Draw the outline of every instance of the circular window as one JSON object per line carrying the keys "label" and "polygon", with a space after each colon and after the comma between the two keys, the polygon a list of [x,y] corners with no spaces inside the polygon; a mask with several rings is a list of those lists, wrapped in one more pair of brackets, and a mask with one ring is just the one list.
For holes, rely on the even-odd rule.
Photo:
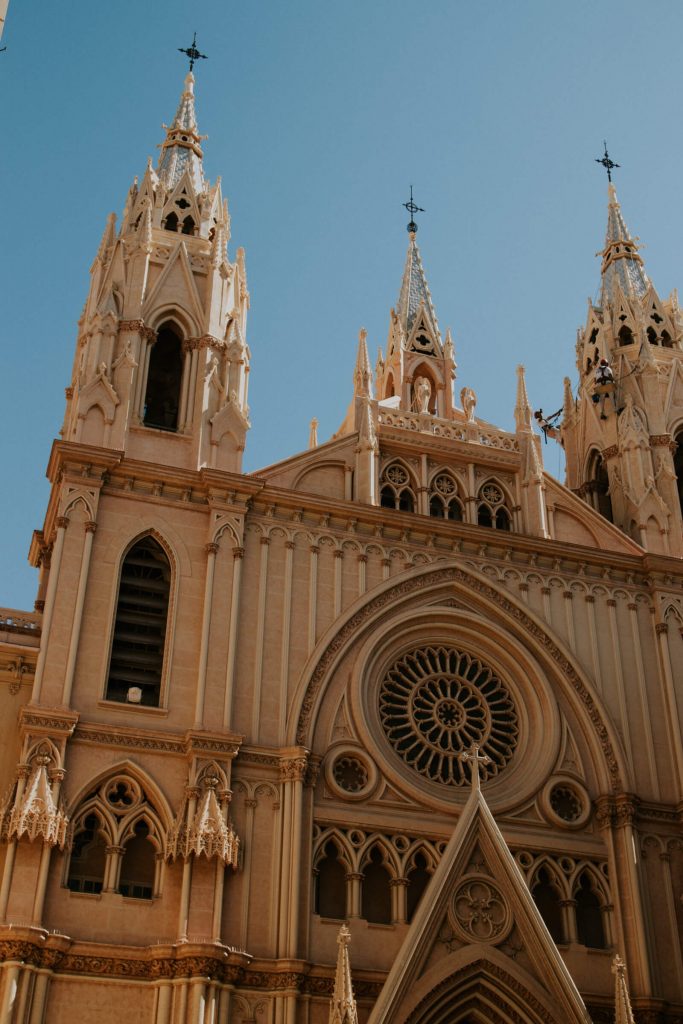
{"label": "circular window", "polygon": [[512,757],[518,737],[517,713],[510,693],[495,673],[478,659],[449,647],[418,647],[400,658],[387,670],[379,692],[379,712],[385,735],[395,751],[412,769],[435,782],[458,787],[469,782],[469,772],[459,755],[475,744],[491,759],[483,768],[485,779],[496,775]]}
{"label": "circular window", "polygon": [[354,746],[346,745],[335,749],[325,764],[325,776],[328,784],[334,793],[347,799],[358,799],[367,797],[374,788],[377,782],[377,771],[372,761],[366,756],[365,752],[361,752]]}
{"label": "circular window", "polygon": [[548,782],[541,796],[541,804],[547,818],[554,824],[560,824],[570,828],[576,828],[585,824],[590,816],[590,799],[583,786],[573,779],[556,777]]}

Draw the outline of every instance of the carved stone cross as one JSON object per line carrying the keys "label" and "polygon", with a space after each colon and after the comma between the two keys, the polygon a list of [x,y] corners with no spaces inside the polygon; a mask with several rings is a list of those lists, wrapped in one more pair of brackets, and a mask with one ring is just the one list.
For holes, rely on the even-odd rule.
{"label": "carved stone cross", "polygon": [[472,787],[473,791],[478,791],[480,787],[480,766],[486,765],[491,763],[491,758],[486,754],[479,754],[479,745],[473,743],[468,751],[463,751],[458,755],[461,761],[471,764],[471,771]]}

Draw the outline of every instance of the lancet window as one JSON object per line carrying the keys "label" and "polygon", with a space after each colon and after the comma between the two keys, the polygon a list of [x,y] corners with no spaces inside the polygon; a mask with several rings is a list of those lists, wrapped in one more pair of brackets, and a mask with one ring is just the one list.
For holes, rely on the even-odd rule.
{"label": "lancet window", "polygon": [[406,468],[397,461],[384,468],[380,483],[380,501],[382,507],[396,509],[401,511],[414,512],[416,507],[415,494],[410,476]]}
{"label": "lancet window", "polygon": [[580,877],[578,886],[574,894],[577,936],[579,943],[588,947],[601,949],[606,947],[606,939],[604,922],[603,905],[596,889],[594,881],[588,872],[584,871]]}
{"label": "lancet window", "polygon": [[505,502],[504,490],[495,483],[488,480],[479,490],[477,502],[477,521],[478,525],[507,531],[511,530],[511,514]]}
{"label": "lancet window", "polygon": [[428,862],[424,853],[418,852],[413,859],[413,865],[407,876],[408,880],[406,916],[408,922],[412,921],[415,912],[431,878],[431,874],[428,868]]}
{"label": "lancet window", "polygon": [[159,331],[149,353],[149,359],[142,422],[147,426],[174,432],[178,430],[183,361],[182,342],[173,324],[166,323]]}
{"label": "lancet window", "polygon": [[141,785],[128,774],[117,774],[100,783],[87,794],[74,818],[74,839],[65,883],[71,891],[84,893],[117,892],[130,898],[151,899],[159,894],[164,840],[164,831],[158,811]]}
{"label": "lancet window", "polygon": [[589,460],[588,471],[587,488],[593,507],[609,521],[613,521],[612,503],[609,491],[609,481],[607,469],[599,452],[595,451]]}
{"label": "lancet window", "polygon": [[362,869],[363,878],[362,883],[361,916],[369,922],[384,924],[390,924],[392,920],[391,881],[391,876],[385,864],[384,858],[379,847],[374,846]]}
{"label": "lancet window", "polygon": [[170,596],[171,570],[169,559],[160,544],[152,536],[145,536],[131,547],[122,563],[114,626],[106,693],[106,700],[157,707],[160,702]]}
{"label": "lancet window", "polygon": [[463,505],[459,496],[457,483],[449,473],[439,473],[433,479],[430,491],[429,508],[431,516],[459,521],[463,521]]}
{"label": "lancet window", "polygon": [[346,918],[346,870],[339,858],[339,853],[335,843],[330,841],[324,846],[323,857],[318,861],[315,871],[315,889],[314,904],[315,912],[321,916],[327,918],[342,920]]}
{"label": "lancet window", "polygon": [[536,876],[536,880],[532,887],[532,896],[551,936],[556,943],[561,943],[565,940],[560,891],[555,880],[546,866],[540,868]]}

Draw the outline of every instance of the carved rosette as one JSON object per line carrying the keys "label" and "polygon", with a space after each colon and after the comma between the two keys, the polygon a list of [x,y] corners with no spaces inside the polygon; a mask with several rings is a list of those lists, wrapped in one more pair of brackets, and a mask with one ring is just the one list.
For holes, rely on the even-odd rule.
{"label": "carved rosette", "polygon": [[63,809],[56,802],[53,794],[51,778],[60,781],[63,774],[56,764],[56,753],[50,743],[44,742],[37,746],[26,764],[20,765],[17,773],[18,779],[11,795],[0,813],[0,838],[5,841],[27,837],[30,841],[41,839],[50,846],[58,846],[63,849],[69,837],[69,820]]}
{"label": "carved rosette", "polygon": [[510,908],[501,892],[487,875],[467,875],[460,883],[451,897],[448,914],[451,925],[460,938],[467,943],[478,942],[497,944],[503,941],[511,931],[513,920]]}
{"label": "carved rosette", "polygon": [[[181,857],[186,860],[193,854],[197,857],[204,855],[207,859],[218,858],[227,866],[237,869],[240,840],[228,820],[229,791],[224,773],[216,763],[212,762],[203,769],[198,778],[196,787],[189,786],[182,808],[168,831],[167,842],[167,857],[171,860]],[[192,813],[192,807],[196,800],[196,810]]]}

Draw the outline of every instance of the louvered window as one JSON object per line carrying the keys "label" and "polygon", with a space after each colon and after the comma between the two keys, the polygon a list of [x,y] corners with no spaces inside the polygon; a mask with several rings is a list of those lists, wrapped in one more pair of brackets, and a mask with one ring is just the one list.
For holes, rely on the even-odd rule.
{"label": "louvered window", "polygon": [[161,546],[151,537],[145,537],[131,548],[123,562],[117,605],[106,696],[109,700],[154,706],[159,705],[170,590],[170,564]]}

